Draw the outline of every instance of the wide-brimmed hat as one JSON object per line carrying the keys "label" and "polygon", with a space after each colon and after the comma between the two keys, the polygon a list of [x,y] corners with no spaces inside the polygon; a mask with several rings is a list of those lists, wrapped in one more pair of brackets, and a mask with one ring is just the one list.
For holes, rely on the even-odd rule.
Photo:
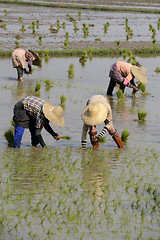
{"label": "wide-brimmed hat", "polygon": [[32,50],[27,50],[30,52],[31,52],[35,59],[33,62],[33,65],[38,66],[40,66],[41,62],[39,56],[36,52]]}
{"label": "wide-brimmed hat", "polygon": [[82,119],[86,124],[91,126],[100,124],[105,121],[105,120],[107,117],[107,110],[106,106],[102,103],[98,102],[93,102],[95,103],[91,103],[87,105],[84,109],[81,114]]}
{"label": "wide-brimmed hat", "polygon": [[146,73],[146,69],[147,68],[143,67],[132,66],[131,71],[135,77],[136,78],[142,83],[147,83]]}
{"label": "wide-brimmed hat", "polygon": [[45,102],[43,105],[43,109],[42,109],[44,114],[47,119],[57,126],[62,127],[65,125],[65,121],[62,115],[63,115],[63,110],[61,106],[55,106],[52,104],[48,102]]}

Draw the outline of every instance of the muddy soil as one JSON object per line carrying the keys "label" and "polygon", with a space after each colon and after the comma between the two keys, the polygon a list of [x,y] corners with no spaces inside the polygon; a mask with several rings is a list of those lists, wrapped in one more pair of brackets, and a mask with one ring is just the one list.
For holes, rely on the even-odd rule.
{"label": "muddy soil", "polygon": [[[117,41],[120,41],[120,47],[125,48],[132,49],[146,47],[153,47],[152,40],[152,33],[149,29],[150,23],[156,30],[156,44],[160,47],[160,32],[157,26],[159,18],[158,14],[149,14],[122,12],[108,12],[81,10],[81,16],[79,16],[79,9],[50,8],[44,7],[35,7],[10,4],[4,4],[0,3],[0,24],[1,28],[0,35],[0,49],[4,50],[13,49],[16,47],[15,42],[24,47],[40,50],[41,49],[62,49],[66,48],[70,49],[87,48],[93,47],[98,48],[117,48]],[[118,2],[108,1],[96,1],[75,1],[70,0],[67,4],[86,4],[99,5],[124,6],[125,1]],[[139,4],[151,9],[156,6],[158,8],[160,5],[157,0],[151,3],[148,1],[136,1],[135,6],[138,8]],[[127,40],[127,35],[125,27],[125,20],[128,19],[128,24],[133,33],[132,37]],[[84,22],[89,30],[88,34],[84,34],[83,27]],[[31,27],[33,22],[35,22],[39,21],[39,25],[35,25],[35,30]],[[109,26],[106,32],[104,30],[104,24],[109,22]],[[76,21],[77,32],[75,26],[73,21],[69,18],[73,17]],[[68,44],[65,46],[66,33],[68,33]],[[128,1],[125,6],[128,7],[134,4]],[[52,28],[59,31],[53,33],[53,31],[49,29]],[[41,41],[39,41],[39,36],[43,37]],[[25,30],[22,30],[22,24]],[[59,22],[59,26],[57,25],[57,21]],[[65,27],[63,27],[63,23],[65,23]]]}

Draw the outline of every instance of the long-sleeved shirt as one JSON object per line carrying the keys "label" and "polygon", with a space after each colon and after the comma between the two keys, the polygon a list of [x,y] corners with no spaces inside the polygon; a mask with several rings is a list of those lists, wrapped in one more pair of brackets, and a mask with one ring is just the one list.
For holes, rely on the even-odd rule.
{"label": "long-sleeved shirt", "polygon": [[134,82],[134,77],[131,71],[131,69],[133,65],[127,62],[123,61],[117,61],[117,63],[114,63],[111,67],[109,75],[110,79],[111,78],[115,81],[120,84],[122,84],[130,88],[137,89],[137,88]]}
{"label": "long-sleeved shirt", "polygon": [[[104,122],[105,124],[105,125],[101,131],[98,136],[99,138],[103,137],[107,130],[110,134],[112,134],[116,131],[115,130],[113,126],[112,117],[112,111],[108,100],[105,96],[101,95],[95,95],[93,96],[87,101],[87,105],[94,102],[98,102],[102,103],[106,106],[107,112],[107,117]],[[87,140],[86,139],[87,131],[89,130],[90,126],[85,123],[83,124],[81,140],[82,146],[84,148],[86,148],[86,144]]]}
{"label": "long-sleeved shirt", "polygon": [[25,63],[28,62],[28,67],[31,72],[32,68],[31,70],[32,66],[32,63],[34,59],[34,57],[32,53],[28,50],[25,49],[21,47],[17,48],[12,52],[12,63],[14,68],[19,66],[23,68],[24,70],[25,68]]}
{"label": "long-sleeved shirt", "polygon": [[49,120],[44,116],[43,109],[43,104],[46,102],[38,98],[33,96],[31,97],[27,97],[23,99],[15,105],[14,112],[14,116],[13,118],[16,124],[19,126],[26,128],[30,128],[35,129],[35,134],[39,143],[40,143],[42,147],[46,146],[46,145],[41,135],[41,131],[43,127],[44,127],[47,132],[49,133],[55,138],[58,134],[54,132],[50,125],[49,124]]}

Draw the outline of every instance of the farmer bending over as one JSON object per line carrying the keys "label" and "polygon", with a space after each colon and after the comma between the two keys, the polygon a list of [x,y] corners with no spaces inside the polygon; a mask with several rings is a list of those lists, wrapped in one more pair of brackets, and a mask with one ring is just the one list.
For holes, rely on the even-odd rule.
{"label": "farmer bending over", "polygon": [[14,145],[14,148],[20,148],[22,138],[24,131],[25,128],[29,128],[29,130],[31,134],[31,142],[32,146],[36,146],[39,144],[43,147],[47,146],[46,145],[42,137],[41,132],[42,128],[44,127],[46,131],[52,135],[54,139],[59,140],[60,138],[58,134],[54,132],[50,125],[49,126],[49,121],[50,121],[57,126],[63,127],[66,124],[62,115],[63,113],[63,109],[59,106],[55,106],[48,102],[46,102],[36,97],[27,97],[21,100],[22,101],[17,102],[14,108],[14,113],[13,120],[15,123]]}
{"label": "farmer bending over", "polygon": [[112,93],[117,82],[120,86],[120,89],[124,92],[126,86],[130,88],[133,88],[133,92],[131,93],[135,94],[138,90],[138,88],[134,82],[134,78],[136,78],[142,83],[147,83],[146,73],[146,69],[143,67],[141,67],[135,66],[127,62],[121,61],[117,61],[117,63],[115,63],[111,66],[109,74],[110,80],[109,85],[107,91],[107,95],[111,95],[112,97]]}
{"label": "farmer bending over", "polygon": [[[89,129],[90,140],[93,147],[94,148],[99,148],[98,139],[103,137],[107,130],[119,148],[123,148],[123,144],[121,139],[117,132],[117,130],[113,127],[112,116],[112,111],[108,100],[105,96],[101,95],[93,95],[87,102],[87,104],[81,114],[82,119],[84,122],[83,126],[82,133],[81,141],[83,149],[86,149],[86,138],[87,132]],[[102,123],[103,121],[105,125],[97,137],[96,125],[98,125]]]}
{"label": "farmer bending over", "polygon": [[[38,66],[40,65],[40,61],[39,57],[37,53],[31,50],[27,50],[21,47],[17,47],[12,53],[12,62],[13,68],[15,68],[17,69],[18,81],[23,82],[23,73],[30,74],[32,74],[32,64]],[[25,67],[26,62],[28,62],[28,66],[29,70],[28,71]]]}

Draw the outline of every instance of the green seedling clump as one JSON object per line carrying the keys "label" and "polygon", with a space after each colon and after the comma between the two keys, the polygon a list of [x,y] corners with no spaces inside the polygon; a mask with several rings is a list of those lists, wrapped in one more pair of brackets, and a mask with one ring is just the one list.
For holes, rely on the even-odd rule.
{"label": "green seedling clump", "polygon": [[74,76],[74,65],[75,64],[71,63],[68,70],[68,76],[69,78],[73,78]]}
{"label": "green seedling clump", "polygon": [[39,92],[40,91],[41,85],[40,83],[36,83],[35,92]]}
{"label": "green seedling clump", "polygon": [[106,143],[106,138],[104,137],[100,137],[102,138],[98,138],[98,142],[101,143]]}
{"label": "green seedling clump", "polygon": [[4,136],[6,139],[8,143],[9,148],[10,147],[13,147],[14,134],[13,129],[14,128],[7,130],[4,134]]}
{"label": "green seedling clump", "polygon": [[121,89],[118,89],[117,94],[118,99],[123,99],[124,98],[124,94]]}
{"label": "green seedling clump", "polygon": [[123,130],[122,133],[121,138],[122,142],[127,142],[128,138],[130,134],[127,128]]}
{"label": "green seedling clump", "polygon": [[62,108],[63,107],[64,107],[67,99],[68,98],[64,96],[64,93],[60,98]]}
{"label": "green seedling clump", "polygon": [[44,82],[46,86],[47,91],[48,90],[52,87],[53,87],[51,83],[50,79],[44,79]]}
{"label": "green seedling clump", "polygon": [[147,117],[147,112],[141,111],[139,109],[138,114],[138,120],[141,121],[145,121],[146,115]]}
{"label": "green seedling clump", "polygon": [[61,139],[70,140],[70,137],[68,136],[62,136],[60,137]]}
{"label": "green seedling clump", "polygon": [[138,89],[142,91],[142,93],[146,92],[146,85],[140,82],[138,85]]}

